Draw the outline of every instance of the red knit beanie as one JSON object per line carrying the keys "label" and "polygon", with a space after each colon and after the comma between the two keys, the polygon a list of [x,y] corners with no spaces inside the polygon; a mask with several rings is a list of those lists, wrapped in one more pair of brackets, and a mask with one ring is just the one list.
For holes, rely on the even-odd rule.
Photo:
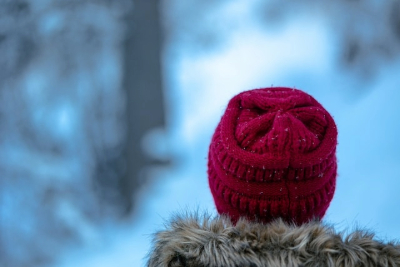
{"label": "red knit beanie", "polygon": [[299,90],[288,88],[276,87],[251,90],[240,93],[231,99],[223,116],[214,134],[209,148],[208,167],[209,184],[218,212],[230,216],[235,223],[241,215],[251,220],[259,220],[263,222],[267,222],[279,217],[286,221],[301,224],[315,218],[323,217],[333,197],[335,189],[337,169],[336,155],[337,133],[335,122],[328,112],[311,96]]}

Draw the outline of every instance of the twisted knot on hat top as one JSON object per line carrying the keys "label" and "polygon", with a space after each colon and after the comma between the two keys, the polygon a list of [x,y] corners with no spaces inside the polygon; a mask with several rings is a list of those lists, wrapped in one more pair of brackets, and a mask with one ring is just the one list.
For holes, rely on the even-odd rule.
{"label": "twisted knot on hat top", "polygon": [[267,222],[278,217],[298,223],[303,223],[315,217],[322,218],[333,196],[336,178],[336,155],[337,131],[335,123],[329,113],[311,96],[299,90],[290,88],[276,87],[251,90],[239,94],[231,99],[223,116],[215,132],[210,145],[208,167],[209,183],[218,211],[227,214],[235,221],[242,216]]}

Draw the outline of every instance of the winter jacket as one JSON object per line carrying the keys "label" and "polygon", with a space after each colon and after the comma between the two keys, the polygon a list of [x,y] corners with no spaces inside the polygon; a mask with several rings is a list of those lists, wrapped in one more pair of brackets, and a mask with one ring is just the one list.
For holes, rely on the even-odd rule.
{"label": "winter jacket", "polygon": [[375,240],[373,234],[362,230],[357,230],[347,235],[335,232],[333,228],[321,222],[315,221],[299,226],[292,225],[279,220],[266,224],[251,222],[241,219],[234,226],[227,218],[221,217],[212,218],[205,216],[178,216],[171,220],[166,229],[155,234],[152,249],[149,255],[147,266],[152,267],[231,267],[288,266],[292,267],[303,266],[342,266],[400,266],[400,243]]}

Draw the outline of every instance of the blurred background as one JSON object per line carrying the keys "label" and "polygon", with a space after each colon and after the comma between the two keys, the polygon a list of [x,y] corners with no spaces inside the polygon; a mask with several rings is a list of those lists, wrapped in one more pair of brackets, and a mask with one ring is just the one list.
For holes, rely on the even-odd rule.
{"label": "blurred background", "polygon": [[302,89],[317,98],[335,118],[339,129],[338,155],[339,171],[336,194],[324,220],[341,230],[359,227],[375,230],[380,239],[400,239],[399,221],[400,187],[399,173],[400,145],[398,141],[400,105],[400,1],[354,0],[322,1],[236,0],[117,0],[0,0],[0,266],[9,267],[30,266],[95,267],[118,266],[144,266],[153,232],[163,227],[163,222],[176,212],[193,211],[216,213],[208,187],[206,171],[208,144],[230,97],[244,90],[269,86],[286,86]]}

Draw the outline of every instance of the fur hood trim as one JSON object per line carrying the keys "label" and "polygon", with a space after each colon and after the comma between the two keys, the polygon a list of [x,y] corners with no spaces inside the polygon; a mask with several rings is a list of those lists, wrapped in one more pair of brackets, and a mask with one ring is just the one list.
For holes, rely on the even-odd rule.
{"label": "fur hood trim", "polygon": [[249,222],[241,218],[235,226],[225,217],[212,218],[208,216],[193,216],[177,216],[171,220],[166,229],[155,234],[152,250],[149,255],[147,266],[152,267],[235,267],[282,266],[327,266],[331,267],[344,266],[400,266],[400,243],[377,241],[373,234],[365,231],[357,230],[347,235],[335,232],[333,228],[317,221],[299,226],[291,225],[279,220],[266,224]]}

